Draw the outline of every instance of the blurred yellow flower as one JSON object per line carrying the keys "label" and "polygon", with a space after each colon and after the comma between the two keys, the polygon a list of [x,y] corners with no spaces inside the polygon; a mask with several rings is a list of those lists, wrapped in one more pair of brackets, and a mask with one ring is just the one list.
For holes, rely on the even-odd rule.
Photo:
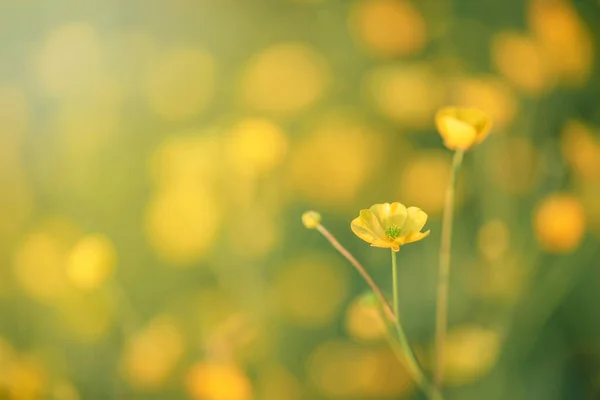
{"label": "blurred yellow flower", "polygon": [[449,386],[455,387],[469,384],[476,381],[485,375],[493,367],[497,360],[501,343],[501,339],[499,333],[495,330],[475,325],[463,325],[455,328],[450,331],[447,338],[445,363],[444,367],[446,372],[445,383]]}
{"label": "blurred yellow flower", "polygon": [[321,220],[321,215],[318,213],[314,211],[308,211],[302,214],[302,222],[305,227],[309,229],[313,229],[315,228],[320,224]]}
{"label": "blurred yellow flower", "polygon": [[487,113],[476,108],[470,107],[444,107],[436,113],[435,120],[437,128],[444,141],[445,146],[452,150],[467,150],[474,145],[479,143],[485,139],[491,127],[492,123],[491,119]]}
{"label": "blurred yellow flower", "polygon": [[107,280],[113,271],[116,260],[116,253],[112,241],[106,236],[98,234],[94,234],[86,236],[79,241],[71,251],[66,260],[65,272],[67,277],[72,284],[81,289],[91,290],[99,287]]}
{"label": "blurred yellow flower", "polygon": [[577,249],[581,242],[585,234],[586,226],[586,218],[584,209],[580,202],[577,198],[567,194],[553,194],[542,200],[540,204],[536,207],[533,224],[537,240],[541,247],[546,251],[552,253],[568,253]]}
{"label": "blurred yellow flower", "polygon": [[187,390],[191,398],[196,400],[249,400],[253,398],[253,388],[249,379],[241,368],[236,365],[224,363],[202,362],[198,362],[191,367],[188,372],[185,379]]}
{"label": "blurred yellow flower", "polygon": [[390,248],[397,252],[402,245],[418,241],[429,235],[430,231],[420,232],[428,218],[427,214],[417,207],[406,207],[399,202],[390,203],[376,204],[367,209],[360,210],[360,215],[352,221],[351,226],[352,231],[360,238],[369,243],[374,247],[386,248]]}

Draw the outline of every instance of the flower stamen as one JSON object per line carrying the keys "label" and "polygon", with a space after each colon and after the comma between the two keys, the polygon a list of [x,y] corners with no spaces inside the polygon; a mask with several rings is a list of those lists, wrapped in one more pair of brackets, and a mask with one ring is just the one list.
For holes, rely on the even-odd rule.
{"label": "flower stamen", "polygon": [[385,233],[388,238],[393,240],[401,236],[401,228],[395,225],[391,225],[385,229]]}

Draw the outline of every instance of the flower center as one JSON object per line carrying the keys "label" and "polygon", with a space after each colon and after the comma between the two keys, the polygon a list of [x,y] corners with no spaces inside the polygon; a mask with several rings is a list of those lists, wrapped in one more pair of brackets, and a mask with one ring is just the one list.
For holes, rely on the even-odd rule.
{"label": "flower center", "polygon": [[401,228],[395,225],[392,225],[388,227],[385,229],[386,238],[387,237],[390,239],[395,239],[399,237],[401,233]]}

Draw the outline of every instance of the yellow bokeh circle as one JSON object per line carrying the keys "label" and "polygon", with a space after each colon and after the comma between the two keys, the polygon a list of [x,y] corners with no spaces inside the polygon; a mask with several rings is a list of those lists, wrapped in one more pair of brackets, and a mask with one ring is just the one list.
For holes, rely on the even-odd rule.
{"label": "yellow bokeh circle", "polygon": [[426,43],[427,37],[425,21],[418,11],[409,1],[401,0],[364,0],[356,3],[351,11],[349,24],[352,32],[359,43],[368,53],[378,56],[391,57],[412,55],[422,50]]}
{"label": "yellow bokeh circle", "polygon": [[249,400],[253,399],[253,388],[249,379],[243,371],[237,366],[232,364],[227,364],[203,362],[193,365],[189,370],[185,379],[187,390],[192,399],[197,400]]}
{"label": "yellow bokeh circle", "polygon": [[296,260],[290,264],[283,267],[276,278],[275,282],[276,298],[284,318],[297,325],[307,327],[317,327],[326,325],[332,322],[334,317],[339,310],[348,293],[348,275],[347,271],[329,258],[320,256],[312,256]]}
{"label": "yellow bokeh circle", "polygon": [[352,342],[338,340],[324,341],[312,352],[307,363],[310,381],[322,394],[329,398],[398,398],[408,395],[414,387],[412,380],[406,371],[393,356],[387,347],[383,352],[378,349],[366,347]]}
{"label": "yellow bokeh circle", "polygon": [[587,81],[593,68],[594,54],[594,46],[592,33],[571,2],[564,0],[558,0],[549,2],[544,0],[534,0],[529,3],[527,15],[530,29],[541,44],[546,56],[553,71],[564,83],[572,85],[579,85]]}
{"label": "yellow bokeh circle", "polygon": [[325,59],[314,49],[307,44],[299,42],[277,44],[267,48],[254,56],[249,62],[242,76],[240,91],[244,103],[257,110],[282,114],[294,114],[305,110],[322,97],[329,83],[330,78]]}
{"label": "yellow bokeh circle", "polygon": [[82,289],[93,289],[98,287],[103,284],[112,272],[116,261],[116,252],[111,240],[107,236],[101,235],[90,235],[81,239],[74,247],[68,256],[66,266],[66,274],[72,284]]}
{"label": "yellow bokeh circle", "polygon": [[451,159],[447,152],[439,150],[429,150],[420,152],[415,158],[408,161],[401,174],[399,197],[403,199],[406,205],[411,206],[417,206],[423,209],[428,214],[433,216],[440,215],[444,205],[444,199],[445,189],[448,185],[449,181],[451,165]]}
{"label": "yellow bokeh circle", "polygon": [[66,258],[66,251],[64,243],[58,238],[50,234],[39,232],[26,236],[18,247],[14,259],[14,269],[17,280],[27,294],[36,299],[42,301],[50,301],[56,299],[64,292],[67,287],[67,282],[64,270]]}
{"label": "yellow bokeh circle", "polygon": [[561,149],[564,156],[577,176],[582,179],[596,182],[600,182],[600,141],[597,137],[597,133],[595,129],[579,121],[571,120],[566,123],[561,133]]}
{"label": "yellow bokeh circle", "polygon": [[286,154],[288,145],[286,136],[280,127],[270,120],[258,118],[250,118],[241,121],[233,127],[227,141],[227,151],[228,161],[236,173],[243,175],[252,176],[272,170],[281,164]]}
{"label": "yellow bokeh circle", "polygon": [[534,213],[534,228],[537,240],[541,247],[546,251],[552,253],[567,253],[576,250],[581,242],[585,233],[586,225],[586,218],[583,206],[578,199],[567,194],[553,194],[543,199],[537,206]]}
{"label": "yellow bokeh circle", "polygon": [[497,331],[475,325],[465,325],[454,328],[449,332],[446,340],[445,355],[445,383],[451,386],[461,386],[478,380],[491,370],[497,359],[501,345],[500,336]]}
{"label": "yellow bokeh circle", "polygon": [[37,57],[36,64],[38,78],[42,89],[45,94],[56,96],[68,95],[80,90],[92,81],[103,68],[104,58],[104,50],[101,42],[95,30],[91,25],[82,23],[76,23],[58,27],[49,33]]}
{"label": "yellow bokeh circle", "polygon": [[494,37],[492,43],[492,55],[493,61],[498,71],[519,89],[527,93],[534,94],[540,94],[546,91],[552,83],[553,79],[552,74],[540,44],[531,37],[521,34],[513,32],[501,32]]}
{"label": "yellow bokeh circle", "polygon": [[291,157],[290,164],[290,182],[297,193],[317,205],[327,205],[339,207],[343,203],[355,198],[361,187],[380,165],[384,157],[382,136],[377,131],[350,121],[344,122],[324,123],[315,128],[303,141],[299,143]]}
{"label": "yellow bokeh circle", "polygon": [[220,218],[220,207],[210,189],[183,184],[164,190],[158,191],[148,205],[146,220],[147,232],[150,242],[159,255],[166,261],[175,265],[189,265],[203,256],[210,248],[216,236]]}
{"label": "yellow bokeh circle", "polygon": [[360,297],[357,300],[353,301],[347,311],[345,324],[346,329],[350,336],[358,340],[365,341],[374,341],[381,340],[386,334],[387,329],[386,324],[382,317],[380,312],[375,304],[366,304]]}
{"label": "yellow bokeh circle", "polygon": [[422,128],[432,125],[433,121],[432,116],[441,103],[443,88],[438,79],[426,65],[422,64],[407,66],[388,66],[378,67],[372,70],[367,74],[363,83],[363,91],[374,103],[380,113],[395,122],[413,128]]}
{"label": "yellow bokeh circle", "polygon": [[161,55],[155,60],[149,64],[144,74],[142,83],[146,99],[151,109],[159,116],[169,121],[182,121],[198,115],[208,104],[212,96],[215,85],[216,73],[215,61],[210,53],[195,47],[182,46],[173,48]]}
{"label": "yellow bokeh circle", "polygon": [[133,387],[139,390],[149,391],[156,390],[163,386],[182,355],[184,346],[182,333],[169,315],[161,315],[154,318],[149,325],[130,338],[124,350],[121,360],[121,371],[128,383]]}
{"label": "yellow bokeh circle", "polygon": [[459,80],[452,89],[453,95],[453,103],[459,106],[471,107],[475,105],[482,110],[486,111],[490,115],[495,127],[502,128],[512,122],[517,110],[517,102],[514,94],[510,87],[502,80],[492,76],[482,76],[469,78]]}

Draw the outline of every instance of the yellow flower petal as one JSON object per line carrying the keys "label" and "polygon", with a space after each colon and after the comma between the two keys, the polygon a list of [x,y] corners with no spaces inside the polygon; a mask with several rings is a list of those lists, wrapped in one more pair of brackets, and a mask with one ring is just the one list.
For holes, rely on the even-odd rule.
{"label": "yellow flower petal", "polygon": [[359,215],[363,222],[365,227],[366,227],[372,231],[376,237],[381,238],[385,238],[385,232],[380,220],[378,218],[372,211],[368,210],[361,210]]}
{"label": "yellow flower petal", "polygon": [[417,232],[421,230],[425,224],[429,216],[418,207],[409,207],[407,210],[407,216],[406,221],[402,229],[404,235],[411,233],[409,232],[417,231]]}
{"label": "yellow flower petal", "polygon": [[384,248],[389,248],[394,246],[393,242],[383,239],[378,239],[371,243],[372,248],[373,247]]}
{"label": "yellow flower petal", "polygon": [[404,225],[407,215],[406,207],[402,204],[398,202],[388,203],[376,204],[370,207],[370,211],[375,215],[381,226],[385,233],[385,229],[391,226],[396,226],[400,228]]}
{"label": "yellow flower petal", "polygon": [[449,148],[453,150],[465,150],[485,139],[491,127],[491,119],[486,113],[476,108],[445,107],[436,112],[435,121],[438,131],[444,140],[444,144]]}
{"label": "yellow flower petal", "polygon": [[454,119],[444,119],[439,124],[440,132],[444,140],[444,144],[451,149],[460,149],[464,150],[470,147],[475,143],[477,132],[474,127],[464,122]]}
{"label": "yellow flower petal", "polygon": [[381,225],[385,230],[383,223],[383,221],[387,219],[391,212],[391,207],[390,203],[384,203],[380,204],[375,204],[370,207],[369,210],[377,219],[380,223]]}
{"label": "yellow flower petal", "polygon": [[351,228],[354,233],[360,238],[368,243],[372,243],[380,239],[371,228],[366,225],[364,219],[360,216],[356,218],[351,222]]}
{"label": "yellow flower petal", "polygon": [[430,230],[426,230],[428,231],[422,232],[414,231],[403,237],[403,243],[401,244],[406,244],[415,242],[421,240],[426,237],[430,234]]}
{"label": "yellow flower petal", "polygon": [[[418,231],[425,225],[427,218],[427,214],[417,207],[409,207],[408,209],[402,204],[398,202],[386,203],[376,204],[367,209],[361,210],[360,215],[351,222],[351,229],[361,239],[369,243],[374,247],[387,248],[398,251],[403,244],[419,240],[427,236],[429,231],[423,233]],[[401,235],[396,238],[399,233]]]}
{"label": "yellow flower petal", "polygon": [[404,225],[407,220],[407,208],[402,204],[398,202],[395,202],[390,205],[390,213],[387,217],[383,222],[384,227],[392,226],[396,226],[400,228]]}

